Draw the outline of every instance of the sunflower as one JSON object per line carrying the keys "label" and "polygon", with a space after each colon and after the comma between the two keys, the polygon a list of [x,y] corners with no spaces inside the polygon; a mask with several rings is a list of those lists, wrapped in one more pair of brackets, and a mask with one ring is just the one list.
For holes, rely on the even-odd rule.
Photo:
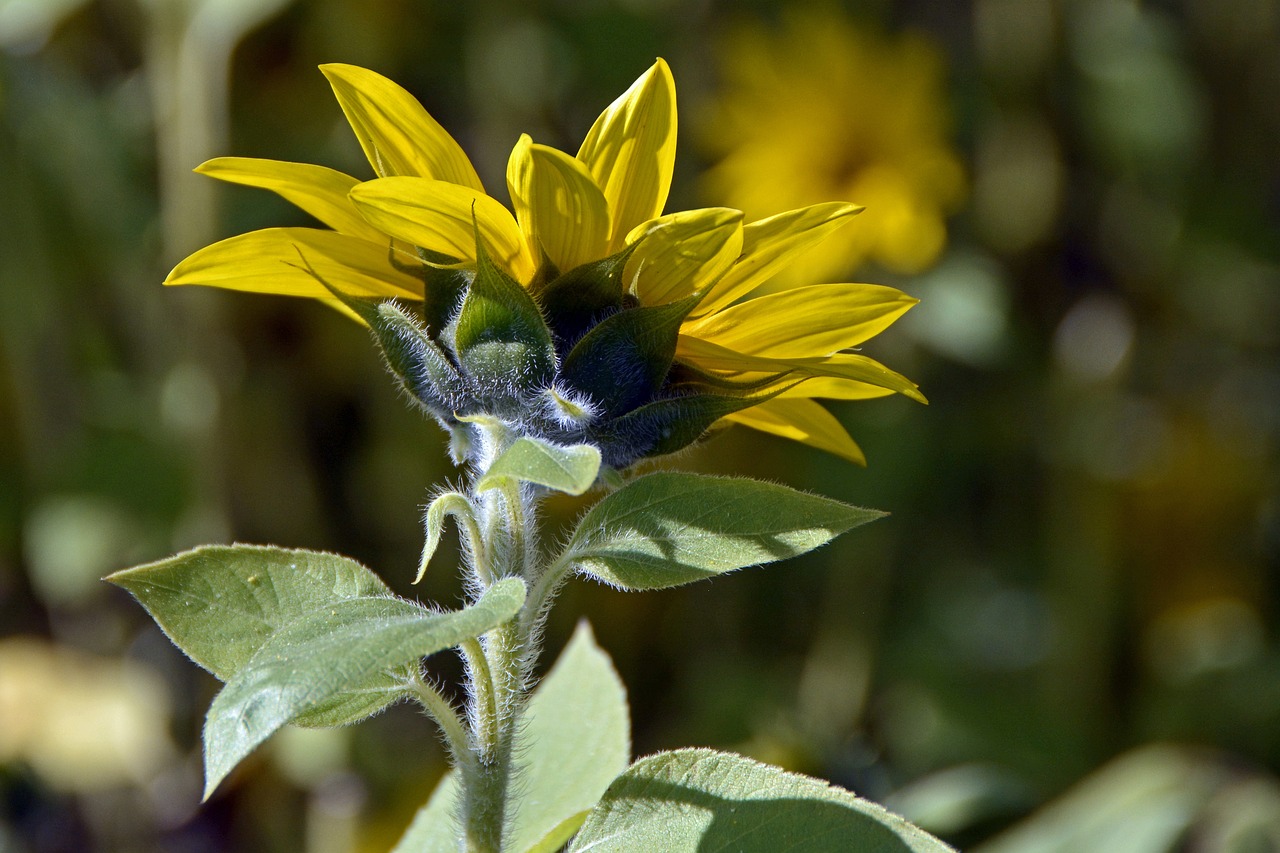
{"label": "sunflower", "polygon": [[394,373],[411,396],[458,437],[461,457],[482,458],[467,442],[468,426],[483,418],[509,426],[510,432],[559,443],[593,443],[613,468],[681,449],[717,424],[734,422],[811,445],[861,463],[862,453],[837,420],[816,399],[863,399],[898,393],[923,401],[914,383],[853,349],[891,324],[917,300],[887,286],[841,283],[798,286],[754,298],[746,298],[862,210],[843,202],[817,203],[751,222],[738,210],[718,207],[663,214],[674,166],[677,117],[674,80],[661,59],[599,116],[575,156],[521,137],[511,155],[506,173],[511,209],[489,195],[459,144],[404,89],[368,69],[337,64],[321,66],[377,177],[366,182],[322,166],[245,158],[218,158],[196,170],[226,181],[273,190],[329,227],[265,228],[200,249],[173,269],[165,284],[196,284],[322,299],[371,327]]}
{"label": "sunflower", "polygon": [[891,37],[857,25],[829,8],[788,7],[778,26],[749,22],[729,30],[716,49],[722,91],[703,113],[708,117],[699,130],[703,148],[717,163],[705,174],[704,193],[758,217],[832,197],[854,199],[868,209],[847,239],[830,243],[793,266],[788,275],[799,280],[843,274],[870,260],[898,273],[916,273],[935,263],[946,243],[946,217],[957,210],[966,192],[961,162],[950,144],[943,57],[924,35],[906,33]]}

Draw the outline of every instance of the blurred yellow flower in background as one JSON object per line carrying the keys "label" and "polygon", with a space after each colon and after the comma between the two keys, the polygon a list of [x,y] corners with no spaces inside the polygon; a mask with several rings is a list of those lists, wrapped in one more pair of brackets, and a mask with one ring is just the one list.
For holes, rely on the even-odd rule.
{"label": "blurred yellow flower in background", "polygon": [[946,217],[958,209],[966,193],[963,167],[949,140],[950,119],[944,86],[945,60],[936,47],[920,34],[887,35],[858,26],[833,9],[787,9],[778,28],[759,20],[737,26],[718,44],[717,61],[722,87],[699,130],[704,150],[719,160],[704,177],[704,195],[743,210],[750,220],[836,197],[866,206],[856,229],[848,229],[793,265],[787,278],[810,280],[848,272],[871,260],[901,274],[922,271],[937,260],[946,244]]}
{"label": "blurred yellow flower in background", "polygon": [[0,767],[19,761],[33,769],[43,782],[60,791],[84,792],[146,783],[177,757],[168,735],[170,702],[160,675],[137,661],[99,657],[33,637],[17,636],[0,639]]}

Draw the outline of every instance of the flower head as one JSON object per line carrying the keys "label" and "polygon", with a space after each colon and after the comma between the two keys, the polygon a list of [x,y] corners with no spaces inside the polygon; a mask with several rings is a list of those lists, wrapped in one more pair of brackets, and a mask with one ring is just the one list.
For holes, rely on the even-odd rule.
{"label": "flower head", "polygon": [[916,301],[893,288],[862,284],[821,284],[747,297],[861,210],[851,203],[823,202],[746,224],[740,210],[711,208],[663,214],[673,171],[677,119],[674,82],[666,63],[660,60],[599,116],[575,157],[522,136],[512,152],[506,173],[511,210],[489,195],[462,149],[406,91],[372,71],[343,64],[322,67],[378,178],[365,182],[317,165],[222,157],[198,169],[220,179],[272,189],[330,227],[266,229],[230,238],[194,253],[172,271],[166,284],[200,284],[316,298],[331,303],[368,325],[407,392],[458,436],[479,418],[497,420],[515,432],[558,443],[592,443],[613,467],[681,449],[719,422],[737,422],[862,461],[858,446],[815,398],[858,399],[900,393],[922,400],[914,383],[851,350],[892,323]]}
{"label": "flower head", "polygon": [[856,25],[830,8],[788,7],[780,27],[754,22],[737,27],[719,44],[718,57],[724,92],[710,107],[702,135],[709,153],[722,159],[706,174],[705,193],[758,217],[832,197],[855,199],[868,210],[845,240],[831,242],[793,266],[788,275],[796,281],[844,273],[872,260],[898,272],[918,272],[936,261],[946,242],[945,218],[962,202],[965,184],[960,161],[949,143],[942,59],[933,44],[916,33],[890,37]]}

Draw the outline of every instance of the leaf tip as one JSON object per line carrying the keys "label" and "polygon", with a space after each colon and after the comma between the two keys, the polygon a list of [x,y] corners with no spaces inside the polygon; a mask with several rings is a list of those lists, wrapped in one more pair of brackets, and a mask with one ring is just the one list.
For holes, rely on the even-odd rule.
{"label": "leaf tip", "polygon": [[200,803],[207,803],[212,797],[229,772],[230,768],[215,766],[213,756],[211,756],[207,744],[204,753],[204,762],[205,768],[203,789]]}

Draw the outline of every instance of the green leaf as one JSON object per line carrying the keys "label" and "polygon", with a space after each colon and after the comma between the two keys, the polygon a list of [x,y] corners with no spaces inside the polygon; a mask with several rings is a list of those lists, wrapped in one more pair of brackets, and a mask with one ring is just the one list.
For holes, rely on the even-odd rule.
{"label": "green leaf", "polygon": [[680,585],[741,568],[789,558],[817,548],[843,532],[884,515],[879,511],[864,509],[778,485],[747,479],[667,472],[644,475],[601,500],[581,519],[560,560],[575,563],[579,571],[626,590],[658,589]]}
{"label": "green leaf", "polygon": [[520,437],[495,460],[476,486],[477,492],[500,486],[503,480],[512,479],[536,484],[574,495],[581,495],[594,483],[600,467],[601,455],[598,448],[585,444],[565,447],[530,437]]}
{"label": "green leaf", "polygon": [[512,850],[553,853],[563,846],[618,774],[626,770],[630,757],[630,719],[625,689],[606,653],[596,644],[590,628],[584,620],[535,693],[525,711],[515,753],[517,766],[513,794],[520,797],[510,835]]}
{"label": "green leaf", "polygon": [[651,850],[672,853],[758,853],[828,853],[836,850],[863,853],[949,853],[953,849],[881,807],[823,781],[786,771],[739,756],[701,748],[654,754],[635,763],[612,784],[569,847],[570,853]]}
{"label": "green leaf", "polygon": [[[521,798],[510,834],[510,849],[522,853],[553,853],[562,847],[614,779],[627,765],[630,750],[629,719],[625,690],[605,652],[596,645],[589,628],[584,621],[534,693],[526,709],[515,751],[519,768],[513,793]],[[456,771],[445,776],[394,849],[392,853],[454,853],[458,849],[457,800],[460,794]]]}
{"label": "green leaf", "polygon": [[475,277],[458,313],[454,337],[454,349],[465,371],[486,387],[508,387],[513,379],[526,388],[538,387],[550,382],[555,370],[555,355],[550,333],[536,303],[525,288],[494,264],[477,233],[477,267]]}
{"label": "green leaf", "polygon": [[195,662],[226,682],[281,626],[320,608],[349,599],[392,595],[391,591],[375,573],[349,558],[327,553],[248,545],[203,546],[157,562],[116,572],[105,579],[133,594],[172,641]]}
{"label": "green leaf", "polygon": [[298,618],[274,634],[232,677],[213,702],[206,717],[204,736],[207,798],[231,769],[276,730],[305,712],[326,707],[342,696],[358,696],[371,689],[381,701],[385,673],[487,632],[512,618],[523,604],[525,589],[520,579],[510,578],[494,584],[476,604],[461,611],[438,613],[401,599],[381,597],[340,601]]}

